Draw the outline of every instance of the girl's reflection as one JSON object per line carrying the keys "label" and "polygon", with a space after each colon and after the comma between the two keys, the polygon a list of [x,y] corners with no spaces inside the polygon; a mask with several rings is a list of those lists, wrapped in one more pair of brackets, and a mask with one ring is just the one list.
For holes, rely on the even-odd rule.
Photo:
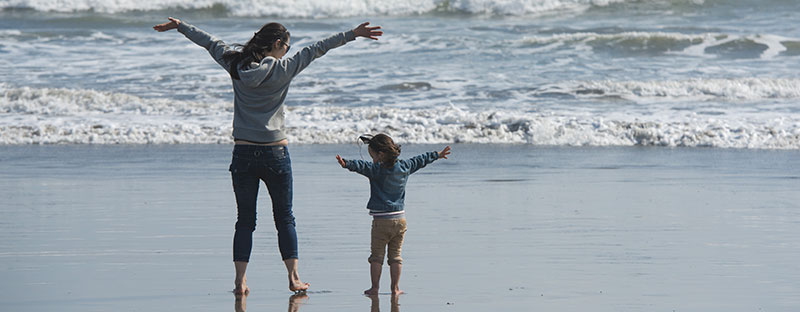
{"label": "girl's reflection", "polygon": [[[380,312],[380,301],[378,295],[369,295],[371,296],[366,296],[371,299],[371,312]],[[399,312],[399,295],[392,295],[391,298],[391,312]]]}

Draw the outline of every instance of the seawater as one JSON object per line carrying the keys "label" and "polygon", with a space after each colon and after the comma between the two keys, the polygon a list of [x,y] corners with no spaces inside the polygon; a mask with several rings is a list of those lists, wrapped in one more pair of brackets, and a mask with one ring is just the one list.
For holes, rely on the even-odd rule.
{"label": "seawater", "polygon": [[622,146],[639,145],[774,149],[800,149],[800,79],[795,72],[800,64],[800,30],[795,26],[800,17],[800,2],[776,0],[698,1],[525,0],[293,1],[204,1],[170,0],[157,2],[0,0],[0,144],[231,143],[232,95],[229,76],[203,50],[176,32],[158,33],[150,28],[174,15],[231,43],[244,43],[264,22],[281,21],[292,32],[292,53],[335,32],[349,30],[365,20],[384,27],[385,35],[376,41],[361,39],[336,49],[316,61],[295,79],[288,94],[287,132],[294,143],[351,143],[361,133],[386,132],[405,143],[501,143],[568,146]]}

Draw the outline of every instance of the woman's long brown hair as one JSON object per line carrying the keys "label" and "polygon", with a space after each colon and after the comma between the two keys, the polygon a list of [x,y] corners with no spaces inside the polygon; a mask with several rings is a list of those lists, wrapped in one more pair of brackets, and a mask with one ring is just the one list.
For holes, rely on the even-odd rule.
{"label": "woman's long brown hair", "polygon": [[242,49],[229,52],[223,55],[223,60],[230,65],[229,75],[236,80],[240,79],[238,72],[239,65],[251,62],[260,62],[272,49],[273,44],[279,40],[285,42],[289,39],[290,34],[284,26],[275,22],[266,24],[244,45],[236,45]]}

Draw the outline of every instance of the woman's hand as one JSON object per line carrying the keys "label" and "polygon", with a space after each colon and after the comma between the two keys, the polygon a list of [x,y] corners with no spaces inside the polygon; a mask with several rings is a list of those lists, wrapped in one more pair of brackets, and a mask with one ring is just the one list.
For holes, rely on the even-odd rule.
{"label": "woman's hand", "polygon": [[440,152],[439,153],[439,159],[443,159],[441,158],[447,159],[447,157],[450,153],[450,148],[451,147],[447,146]]}
{"label": "woman's hand", "polygon": [[384,33],[381,31],[380,32],[381,26],[369,27],[368,28],[369,22],[366,22],[361,24],[353,30],[355,33],[356,37],[363,37],[375,40],[379,40],[376,38]]}
{"label": "woman's hand", "polygon": [[336,158],[338,162],[341,166],[342,168],[346,168],[346,162],[339,156],[341,155],[337,155]]}
{"label": "woman's hand", "polygon": [[167,18],[171,21],[169,22],[153,26],[153,29],[157,31],[162,32],[177,28],[180,24],[182,22],[178,19],[172,18],[173,17],[169,17]]}

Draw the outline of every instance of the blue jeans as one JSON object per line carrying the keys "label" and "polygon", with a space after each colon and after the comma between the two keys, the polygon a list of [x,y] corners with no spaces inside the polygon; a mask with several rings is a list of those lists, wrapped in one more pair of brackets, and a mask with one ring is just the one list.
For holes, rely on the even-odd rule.
{"label": "blue jeans", "polygon": [[233,244],[233,260],[248,262],[252,248],[252,234],[256,226],[256,205],[260,181],[264,181],[268,189],[272,203],[274,221],[278,234],[279,249],[284,260],[298,257],[295,221],[292,211],[292,177],[291,162],[287,146],[280,146],[235,145],[230,169],[233,187],[236,199],[238,213]]}

